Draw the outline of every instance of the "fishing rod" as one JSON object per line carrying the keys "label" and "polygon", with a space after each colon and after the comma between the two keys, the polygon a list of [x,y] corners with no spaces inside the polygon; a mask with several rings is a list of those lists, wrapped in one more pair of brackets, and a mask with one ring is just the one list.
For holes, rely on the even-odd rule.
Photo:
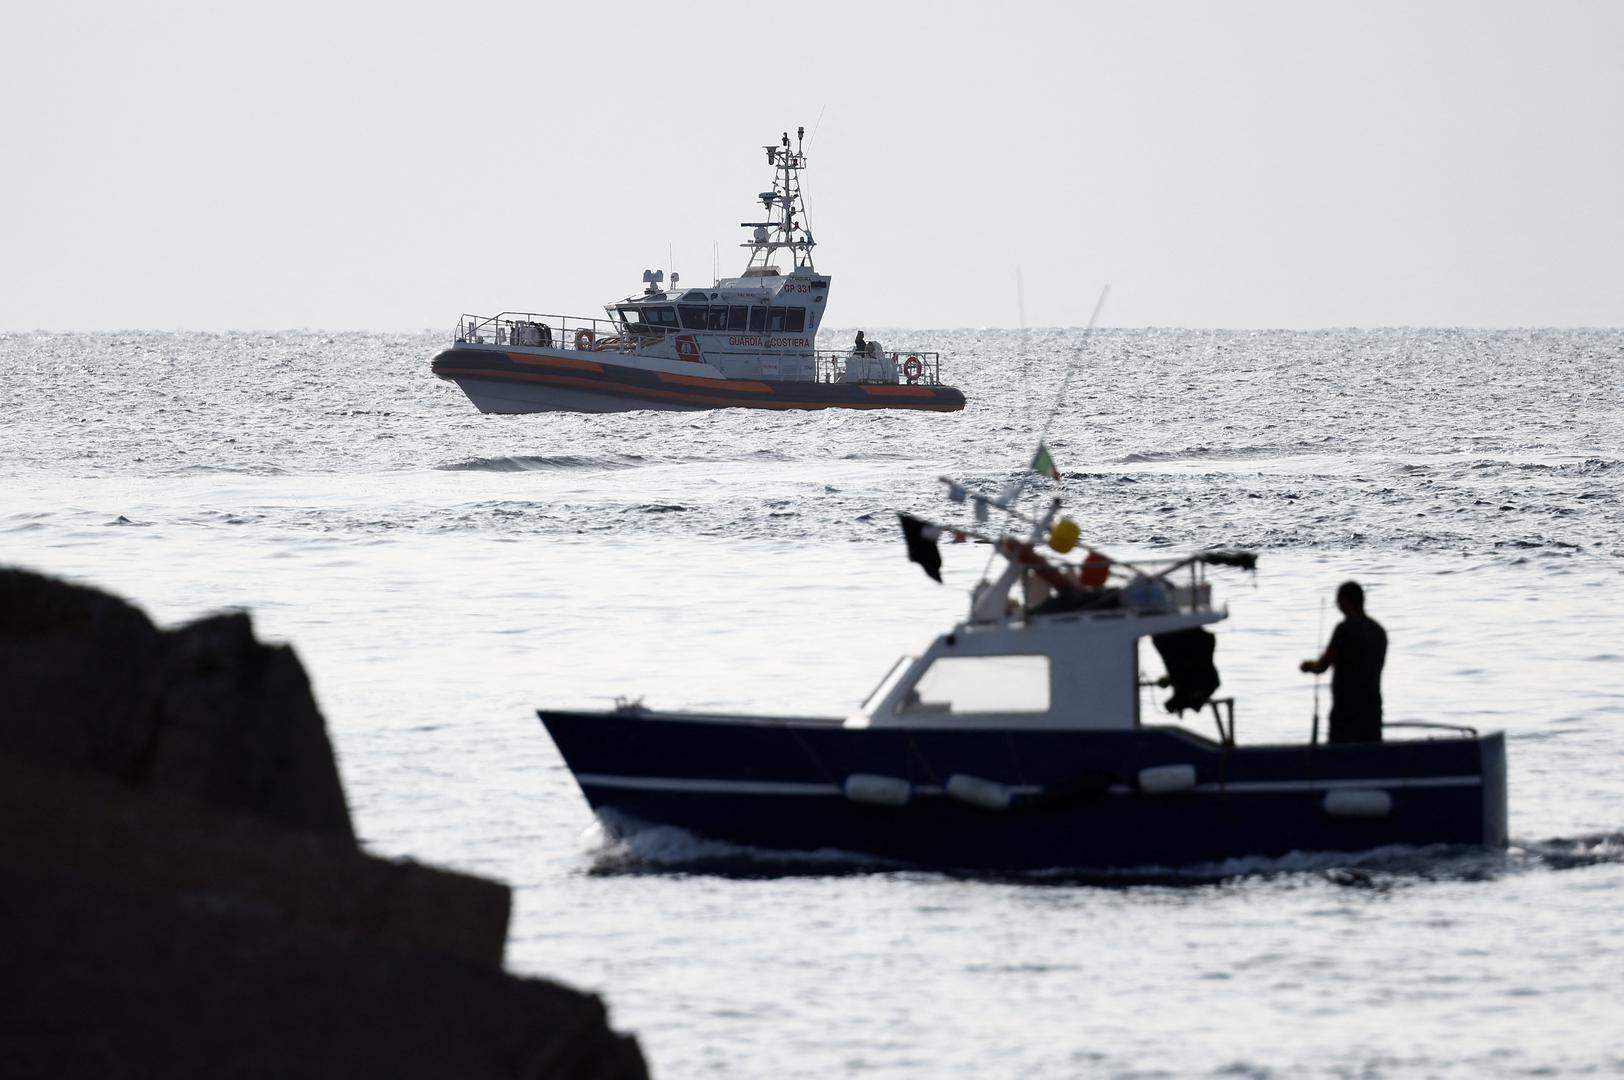
{"label": "fishing rod", "polygon": [[[1065,397],[1080,357],[1087,351],[1110,288],[1109,284],[1103,286],[1086,328],[1083,340],[1069,360],[1053,407],[1044,424],[1032,462],[1042,452],[1048,432],[1065,403]],[[1027,480],[1032,471],[1030,461],[1013,483],[1006,488],[992,504],[1014,515],[1014,507],[1023,493]],[[981,577],[986,578],[997,552],[991,552]],[[1024,334],[1024,296],[1019,299]]]}
{"label": "fishing rod", "polygon": [[[1311,740],[1311,745],[1318,745],[1320,719],[1319,714],[1321,678],[1322,672],[1316,668],[1315,672]],[[1320,655],[1324,655],[1322,645],[1324,636],[1323,629],[1325,618],[1325,598],[1321,595],[1319,610],[1319,618],[1316,636],[1316,648],[1320,650]]]}
{"label": "fishing rod", "polygon": [[1065,396],[1076,369],[1076,361],[1087,349],[1091,341],[1098,320],[1109,293],[1110,285],[1103,286],[1085,331],[1084,340],[1068,363],[1055,403],[1040,435],[1039,443],[1042,445],[1052,425],[1065,403]]}

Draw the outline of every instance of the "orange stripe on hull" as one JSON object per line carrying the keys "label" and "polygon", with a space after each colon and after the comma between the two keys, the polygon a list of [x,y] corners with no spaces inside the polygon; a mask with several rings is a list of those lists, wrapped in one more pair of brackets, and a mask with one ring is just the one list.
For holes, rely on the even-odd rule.
{"label": "orange stripe on hull", "polygon": [[539,356],[526,354],[506,353],[507,358],[516,363],[574,369],[602,373],[604,369],[603,365],[597,362],[563,357]]}
{"label": "orange stripe on hull", "polygon": [[717,389],[734,390],[757,393],[774,393],[774,389],[766,383],[746,380],[712,379],[653,371],[653,375],[663,382]]}

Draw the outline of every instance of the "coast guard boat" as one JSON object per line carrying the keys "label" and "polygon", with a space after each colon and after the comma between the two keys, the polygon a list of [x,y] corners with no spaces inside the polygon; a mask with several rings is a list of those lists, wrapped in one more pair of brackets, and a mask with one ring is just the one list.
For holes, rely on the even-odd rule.
{"label": "coast guard boat", "polygon": [[[540,717],[593,809],[611,832],[622,836],[658,824],[738,845],[789,852],[831,850],[939,869],[978,871],[1175,867],[1294,852],[1350,852],[1392,845],[1505,846],[1508,837],[1504,737],[1446,724],[1414,724],[1425,736],[1356,744],[1322,744],[1242,745],[1236,738],[1235,701],[1212,697],[1219,684],[1208,630],[1228,614],[1211,603],[1210,566],[1254,567],[1251,553],[1208,550],[1154,564],[1115,561],[1093,550],[1075,566],[1064,561],[1078,534],[1055,501],[1026,535],[982,536],[1005,561],[1000,576],[974,589],[967,618],[940,635],[920,657],[903,657],[857,710],[843,719],[688,714],[628,704],[603,712],[540,710]],[[910,555],[939,581],[941,532],[976,536],[901,515]],[[1167,711],[1213,718],[1213,726],[1200,731],[1145,711],[1141,698],[1158,685],[1172,688]],[[1167,673],[1154,681],[1140,675],[1147,638]]]}
{"label": "coast guard boat", "polygon": [[451,346],[432,359],[433,374],[456,383],[484,413],[614,412],[638,409],[691,410],[731,407],[786,410],[837,408],[957,411],[966,401],[958,389],[942,384],[939,353],[914,349],[889,351],[875,341],[844,351],[818,351],[815,337],[826,310],[831,278],[814,270],[813,241],[801,195],[800,172],[806,165],[799,128],[793,151],[787,131],[779,144],[764,147],[774,172],[772,188],[759,194],[763,220],[741,223],[751,231],[744,273],[702,287],[679,289],[675,271],[666,289],[663,270],[644,270],[644,291],[605,306],[606,319],[508,312],[492,316],[463,315]]}

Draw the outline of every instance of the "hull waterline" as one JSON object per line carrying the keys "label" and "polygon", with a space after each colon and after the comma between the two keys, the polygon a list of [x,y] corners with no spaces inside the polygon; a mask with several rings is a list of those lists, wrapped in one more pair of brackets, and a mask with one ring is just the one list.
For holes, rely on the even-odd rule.
{"label": "hull waterline", "polygon": [[507,352],[453,347],[434,357],[433,374],[457,384],[483,413],[512,414],[561,411],[614,412],[642,409],[685,411],[721,408],[746,408],[770,410],[859,409],[896,409],[945,412],[962,410],[965,396],[953,386],[710,378],[616,364],[612,361],[518,351]]}

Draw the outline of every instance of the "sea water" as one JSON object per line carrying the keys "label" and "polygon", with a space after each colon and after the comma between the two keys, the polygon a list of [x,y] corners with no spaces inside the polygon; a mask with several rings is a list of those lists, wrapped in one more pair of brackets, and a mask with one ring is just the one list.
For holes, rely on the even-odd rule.
{"label": "sea water", "polygon": [[[166,624],[243,606],[263,637],[295,645],[327,717],[357,825],[369,849],[506,879],[517,889],[509,966],[600,992],[662,1077],[1508,1077],[1624,1074],[1624,331],[1250,331],[869,331],[890,347],[936,350],[970,402],[962,414],[736,412],[486,417],[427,370],[441,334],[22,334],[0,335],[0,559],[117,591]],[[1304,739],[1329,698],[1297,669],[1334,626],[1333,588],[1356,577],[1391,638],[1387,717],[1506,731],[1513,847],[1507,852],[1398,851],[1246,861],[1175,872],[985,880],[812,858],[791,864],[665,832],[623,846],[606,841],[533,712],[537,706],[607,707],[623,696],[658,707],[840,716],[891,666],[959,617],[989,561],[984,546],[944,545],[944,587],[905,561],[895,510],[964,524],[939,475],[994,493],[1022,474],[1041,434],[1064,476],[1031,480],[1025,507],[1062,494],[1089,544],[1122,556],[1168,555],[1215,544],[1258,550],[1259,572],[1214,571],[1224,622],[1216,656],[1243,742]]]}

